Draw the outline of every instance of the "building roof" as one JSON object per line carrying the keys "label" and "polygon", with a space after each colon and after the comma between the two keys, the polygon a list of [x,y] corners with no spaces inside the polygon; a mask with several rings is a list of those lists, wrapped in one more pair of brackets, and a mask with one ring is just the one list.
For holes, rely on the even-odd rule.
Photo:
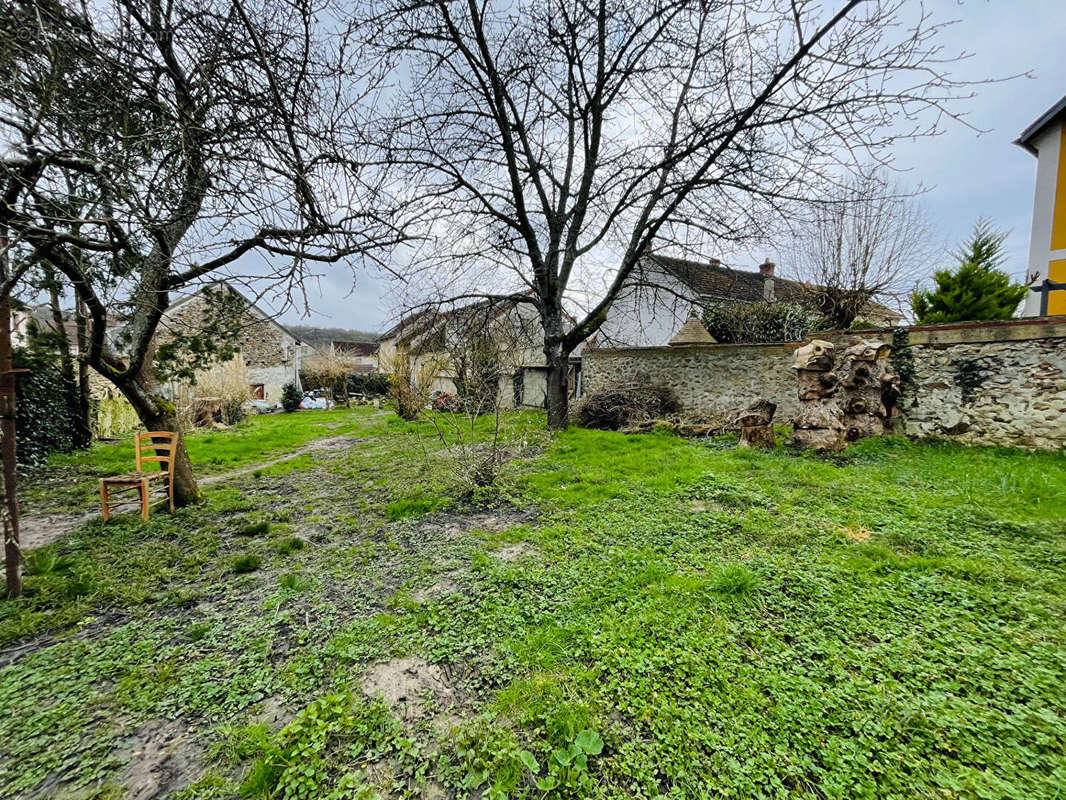
{"label": "building roof", "polygon": [[687,320],[669,342],[669,346],[681,346],[693,344],[712,344],[717,342],[710,334],[702,323],[695,316],[691,316]]}
{"label": "building roof", "polygon": [[[467,325],[483,325],[519,307],[515,301],[504,298],[487,298],[451,308],[442,309],[434,305],[409,314],[377,338],[379,342],[395,339],[398,347],[409,347],[417,344],[420,348],[442,336],[446,323],[455,320]],[[564,319],[572,325],[574,320],[564,312]]]}
{"label": "building roof", "polygon": [[1035,121],[1023,131],[1014,144],[1022,147],[1035,156],[1039,153],[1033,143],[1047,127],[1066,115],[1066,95],[1046,111]]}
{"label": "building roof", "polygon": [[[700,262],[659,255],[649,256],[647,260],[665,273],[677,279],[700,299],[739,302],[760,302],[767,299],[766,280],[773,279],[773,296],[774,301],[804,304],[809,299],[813,286],[777,276],[766,276],[761,273],[734,269],[717,261]],[[903,315],[877,302],[870,302],[869,309],[886,318],[901,319]],[[654,279],[645,272],[639,280],[653,285]]]}
{"label": "building roof", "polygon": [[[699,262],[671,257],[656,255],[647,259],[654,264],[680,281],[699,297],[704,298],[749,302],[757,302],[765,299],[764,291],[766,276],[760,273],[733,269],[718,262]],[[775,298],[780,301],[798,302],[805,296],[806,288],[798,282],[774,276]]]}
{"label": "building roof", "polygon": [[379,346],[378,342],[353,341],[349,340],[331,340],[331,344],[335,353],[340,355],[359,356],[370,356],[376,353]]}

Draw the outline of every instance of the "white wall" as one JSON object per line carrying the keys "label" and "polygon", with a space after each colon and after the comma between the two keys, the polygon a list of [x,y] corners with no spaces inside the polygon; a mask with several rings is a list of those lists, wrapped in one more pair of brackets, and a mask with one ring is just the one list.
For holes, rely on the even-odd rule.
{"label": "white wall", "polygon": [[645,347],[666,346],[692,313],[693,303],[678,296],[692,293],[671,276],[656,274],[656,280],[673,291],[644,288],[631,288],[618,297],[608,311],[607,319],[595,336],[596,345],[602,347]]}
{"label": "white wall", "polygon": [[281,402],[282,389],[285,384],[296,381],[293,366],[279,366],[266,367],[247,367],[247,372],[249,385],[264,384],[264,400],[272,404]]}
{"label": "white wall", "polygon": [[[1066,250],[1050,250],[1053,213],[1060,151],[1062,122],[1049,126],[1033,143],[1038,150],[1037,168],[1033,220],[1029,252],[1028,268],[1029,274],[1037,276],[1037,284],[1047,277],[1048,261],[1066,258]],[[1024,305],[1023,316],[1039,316],[1041,299],[1040,293],[1029,292]]]}

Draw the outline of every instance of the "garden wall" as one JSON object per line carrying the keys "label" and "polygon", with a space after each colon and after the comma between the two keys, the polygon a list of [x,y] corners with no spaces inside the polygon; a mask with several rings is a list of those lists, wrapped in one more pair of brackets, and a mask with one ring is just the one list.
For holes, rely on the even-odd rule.
{"label": "garden wall", "polygon": [[[943,437],[974,444],[996,444],[1055,449],[1066,447],[1066,316],[972,323],[851,332],[822,332],[810,337],[831,340],[841,348],[859,340],[878,338],[895,345],[891,360],[904,379],[904,431],[910,435]],[[639,379],[673,386],[688,413],[714,416],[728,414],[762,396],[778,404],[777,421],[786,424],[799,409],[794,374],[790,368],[794,351],[801,343],[786,344],[706,345],[620,349],[587,349],[582,356],[585,392]]]}

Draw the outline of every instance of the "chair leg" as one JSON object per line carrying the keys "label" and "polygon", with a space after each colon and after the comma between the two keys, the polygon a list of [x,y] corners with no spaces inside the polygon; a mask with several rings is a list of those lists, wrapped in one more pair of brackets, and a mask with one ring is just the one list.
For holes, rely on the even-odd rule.
{"label": "chair leg", "polygon": [[102,517],[104,521],[109,520],[109,494],[107,484],[102,478],[100,481],[100,493],[101,499]]}
{"label": "chair leg", "polygon": [[147,479],[142,479],[140,486],[141,506],[141,510],[142,522],[147,522],[149,518],[149,488]]}
{"label": "chair leg", "polygon": [[169,478],[167,485],[167,489],[169,498],[169,507],[172,514],[175,510],[174,497],[174,490],[173,479]]}

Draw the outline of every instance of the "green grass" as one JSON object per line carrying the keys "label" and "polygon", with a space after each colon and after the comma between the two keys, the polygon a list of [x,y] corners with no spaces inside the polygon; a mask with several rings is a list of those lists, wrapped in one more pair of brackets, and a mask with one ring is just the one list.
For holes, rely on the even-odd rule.
{"label": "green grass", "polygon": [[[426,423],[354,414],[344,425],[372,438],[353,453],[323,454],[286,473],[251,475],[209,490],[205,506],[139,522],[89,523],[34,556],[25,599],[0,604],[0,641],[14,659],[0,668],[0,793],[17,795],[61,774],[70,793],[101,786],[121,797],[122,738],[134,724],[176,718],[195,729],[203,774],[183,798],[421,796],[437,785],[456,797],[1062,798],[1066,777],[1066,456],[889,439],[863,442],[836,458],[731,449],[729,440],[685,441],[661,432],[640,437],[572,429],[508,465],[497,486],[469,501],[455,464]],[[361,694],[363,673],[376,662],[416,656],[437,664],[453,687],[452,705],[411,718]],[[504,433],[514,451],[535,438],[541,416],[526,413],[507,418]],[[266,702],[290,710],[278,723],[261,721]],[[253,575],[235,575],[234,564],[245,556],[258,560]]]}
{"label": "green grass", "polygon": [[[228,431],[198,430],[188,433],[185,438],[188,454],[197,474],[203,476],[227,472],[281,457],[317,439],[329,436],[363,436],[379,430],[385,423],[380,412],[370,407],[359,407],[352,409],[316,410],[253,416],[245,419]],[[89,450],[52,454],[45,475],[62,474],[63,480],[35,485],[41,476],[35,475],[24,498],[31,508],[54,510],[60,503],[64,510],[81,510],[97,502],[95,479],[102,475],[127,472],[134,468],[134,441],[130,438],[116,443],[96,443]],[[301,457],[264,469],[263,474],[283,474],[294,469],[307,467],[314,460],[307,456]]]}

